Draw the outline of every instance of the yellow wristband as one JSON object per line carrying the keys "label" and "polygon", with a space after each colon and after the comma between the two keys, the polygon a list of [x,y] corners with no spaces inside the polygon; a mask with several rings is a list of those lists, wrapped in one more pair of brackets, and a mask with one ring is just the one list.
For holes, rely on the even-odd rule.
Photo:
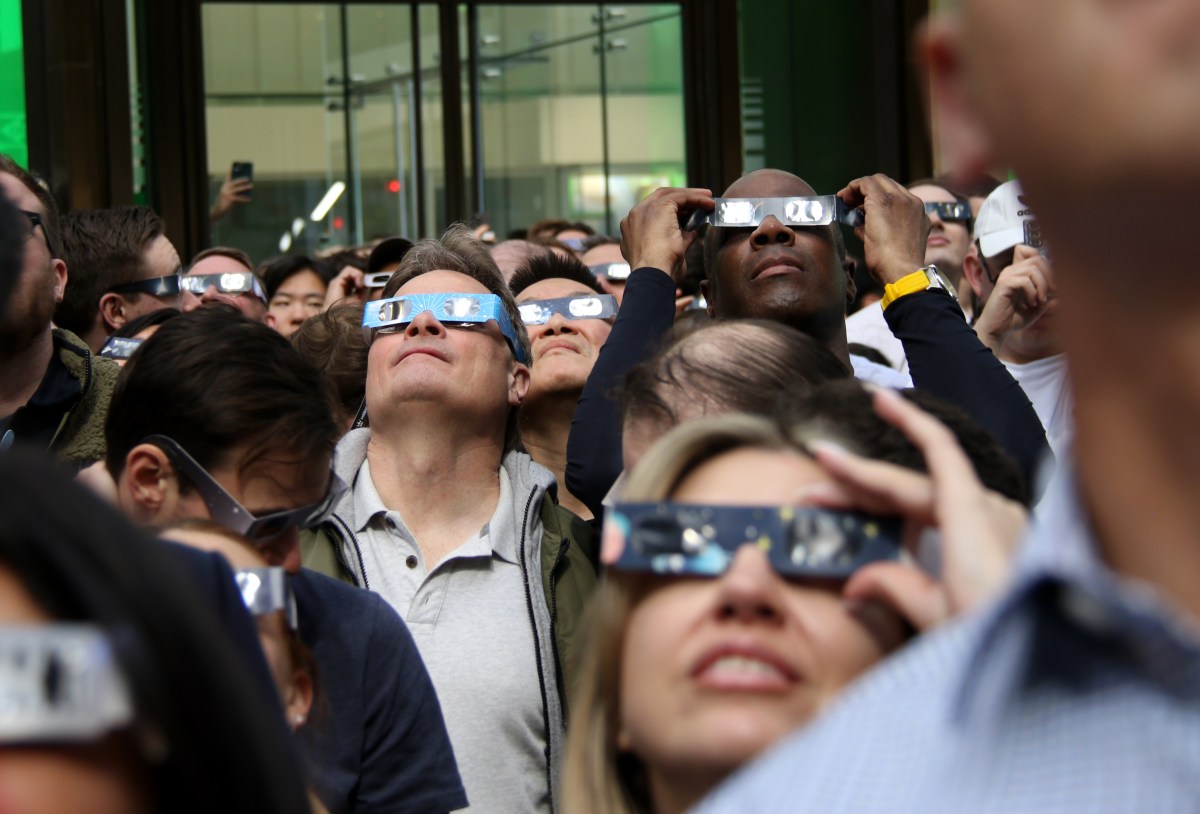
{"label": "yellow wristband", "polygon": [[929,277],[924,269],[920,269],[892,283],[886,285],[884,289],[884,295],[881,301],[881,306],[885,311],[891,303],[904,296],[920,291],[927,290],[930,286]]}

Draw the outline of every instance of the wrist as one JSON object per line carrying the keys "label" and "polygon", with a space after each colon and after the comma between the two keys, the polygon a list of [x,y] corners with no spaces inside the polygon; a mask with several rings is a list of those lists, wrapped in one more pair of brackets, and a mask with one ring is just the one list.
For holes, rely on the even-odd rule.
{"label": "wrist", "polygon": [[635,261],[631,261],[630,266],[631,271],[641,268],[654,268],[662,271],[672,277],[674,272],[680,261],[672,256],[654,255],[638,257]]}
{"label": "wrist", "polygon": [[911,259],[896,261],[883,261],[870,270],[877,281],[884,286],[894,283],[910,275],[915,271],[925,265],[923,258],[915,260]]}

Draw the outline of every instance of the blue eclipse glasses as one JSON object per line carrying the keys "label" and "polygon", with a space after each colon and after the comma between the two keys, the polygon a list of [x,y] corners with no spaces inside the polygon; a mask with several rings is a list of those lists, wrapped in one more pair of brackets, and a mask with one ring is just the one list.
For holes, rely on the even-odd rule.
{"label": "blue eclipse glasses", "polygon": [[685,230],[695,230],[704,224],[725,228],[757,227],[769,216],[774,216],[786,226],[818,226],[829,225],[836,220],[852,228],[864,224],[864,214],[859,210],[848,206],[835,195],[823,196],[762,198],[715,198],[715,208],[710,211],[696,210],[686,224]]}
{"label": "blue eclipse glasses", "polygon": [[619,534],[625,542],[621,555],[611,567],[618,570],[647,572],[664,575],[717,577],[726,571],[741,545],[755,545],[766,554],[776,572],[787,578],[845,579],[867,563],[897,559],[901,548],[901,520],[811,507],[740,507],[661,503],[618,503],[605,516],[604,537]]}
{"label": "blue eclipse glasses", "polygon": [[601,319],[611,318],[617,314],[617,300],[611,295],[588,295],[542,300],[533,300],[517,304],[522,321],[528,326],[546,324],[556,313],[568,320]]}
{"label": "blue eclipse glasses", "polygon": [[526,360],[516,331],[499,296],[494,294],[460,293],[433,293],[407,295],[369,302],[365,307],[362,324],[365,342],[369,345],[375,332],[391,333],[401,330],[422,312],[429,312],[441,323],[449,327],[469,327],[495,320],[518,362],[525,364]]}

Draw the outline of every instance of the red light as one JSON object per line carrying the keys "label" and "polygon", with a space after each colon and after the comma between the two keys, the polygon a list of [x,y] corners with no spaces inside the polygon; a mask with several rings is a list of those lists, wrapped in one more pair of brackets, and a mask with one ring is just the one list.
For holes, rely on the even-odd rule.
{"label": "red light", "polygon": [[387,184],[387,188],[390,193],[396,194],[401,191],[401,182],[397,179],[391,179]]}
{"label": "red light", "polygon": [[336,216],[333,220],[333,226],[334,230],[342,230],[345,226],[345,222],[344,218],[340,216]]}

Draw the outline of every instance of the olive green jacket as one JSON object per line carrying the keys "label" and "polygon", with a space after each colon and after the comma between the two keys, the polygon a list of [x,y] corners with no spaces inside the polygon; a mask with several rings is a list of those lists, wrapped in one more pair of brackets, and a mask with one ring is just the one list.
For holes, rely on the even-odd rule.
{"label": "olive green jacket", "polygon": [[86,343],[74,334],[66,330],[55,328],[53,332],[55,352],[80,387],[79,397],[64,414],[49,448],[58,460],[83,468],[104,458],[106,449],[105,436],[105,425],[109,404],[120,369],[113,361],[94,356]]}

